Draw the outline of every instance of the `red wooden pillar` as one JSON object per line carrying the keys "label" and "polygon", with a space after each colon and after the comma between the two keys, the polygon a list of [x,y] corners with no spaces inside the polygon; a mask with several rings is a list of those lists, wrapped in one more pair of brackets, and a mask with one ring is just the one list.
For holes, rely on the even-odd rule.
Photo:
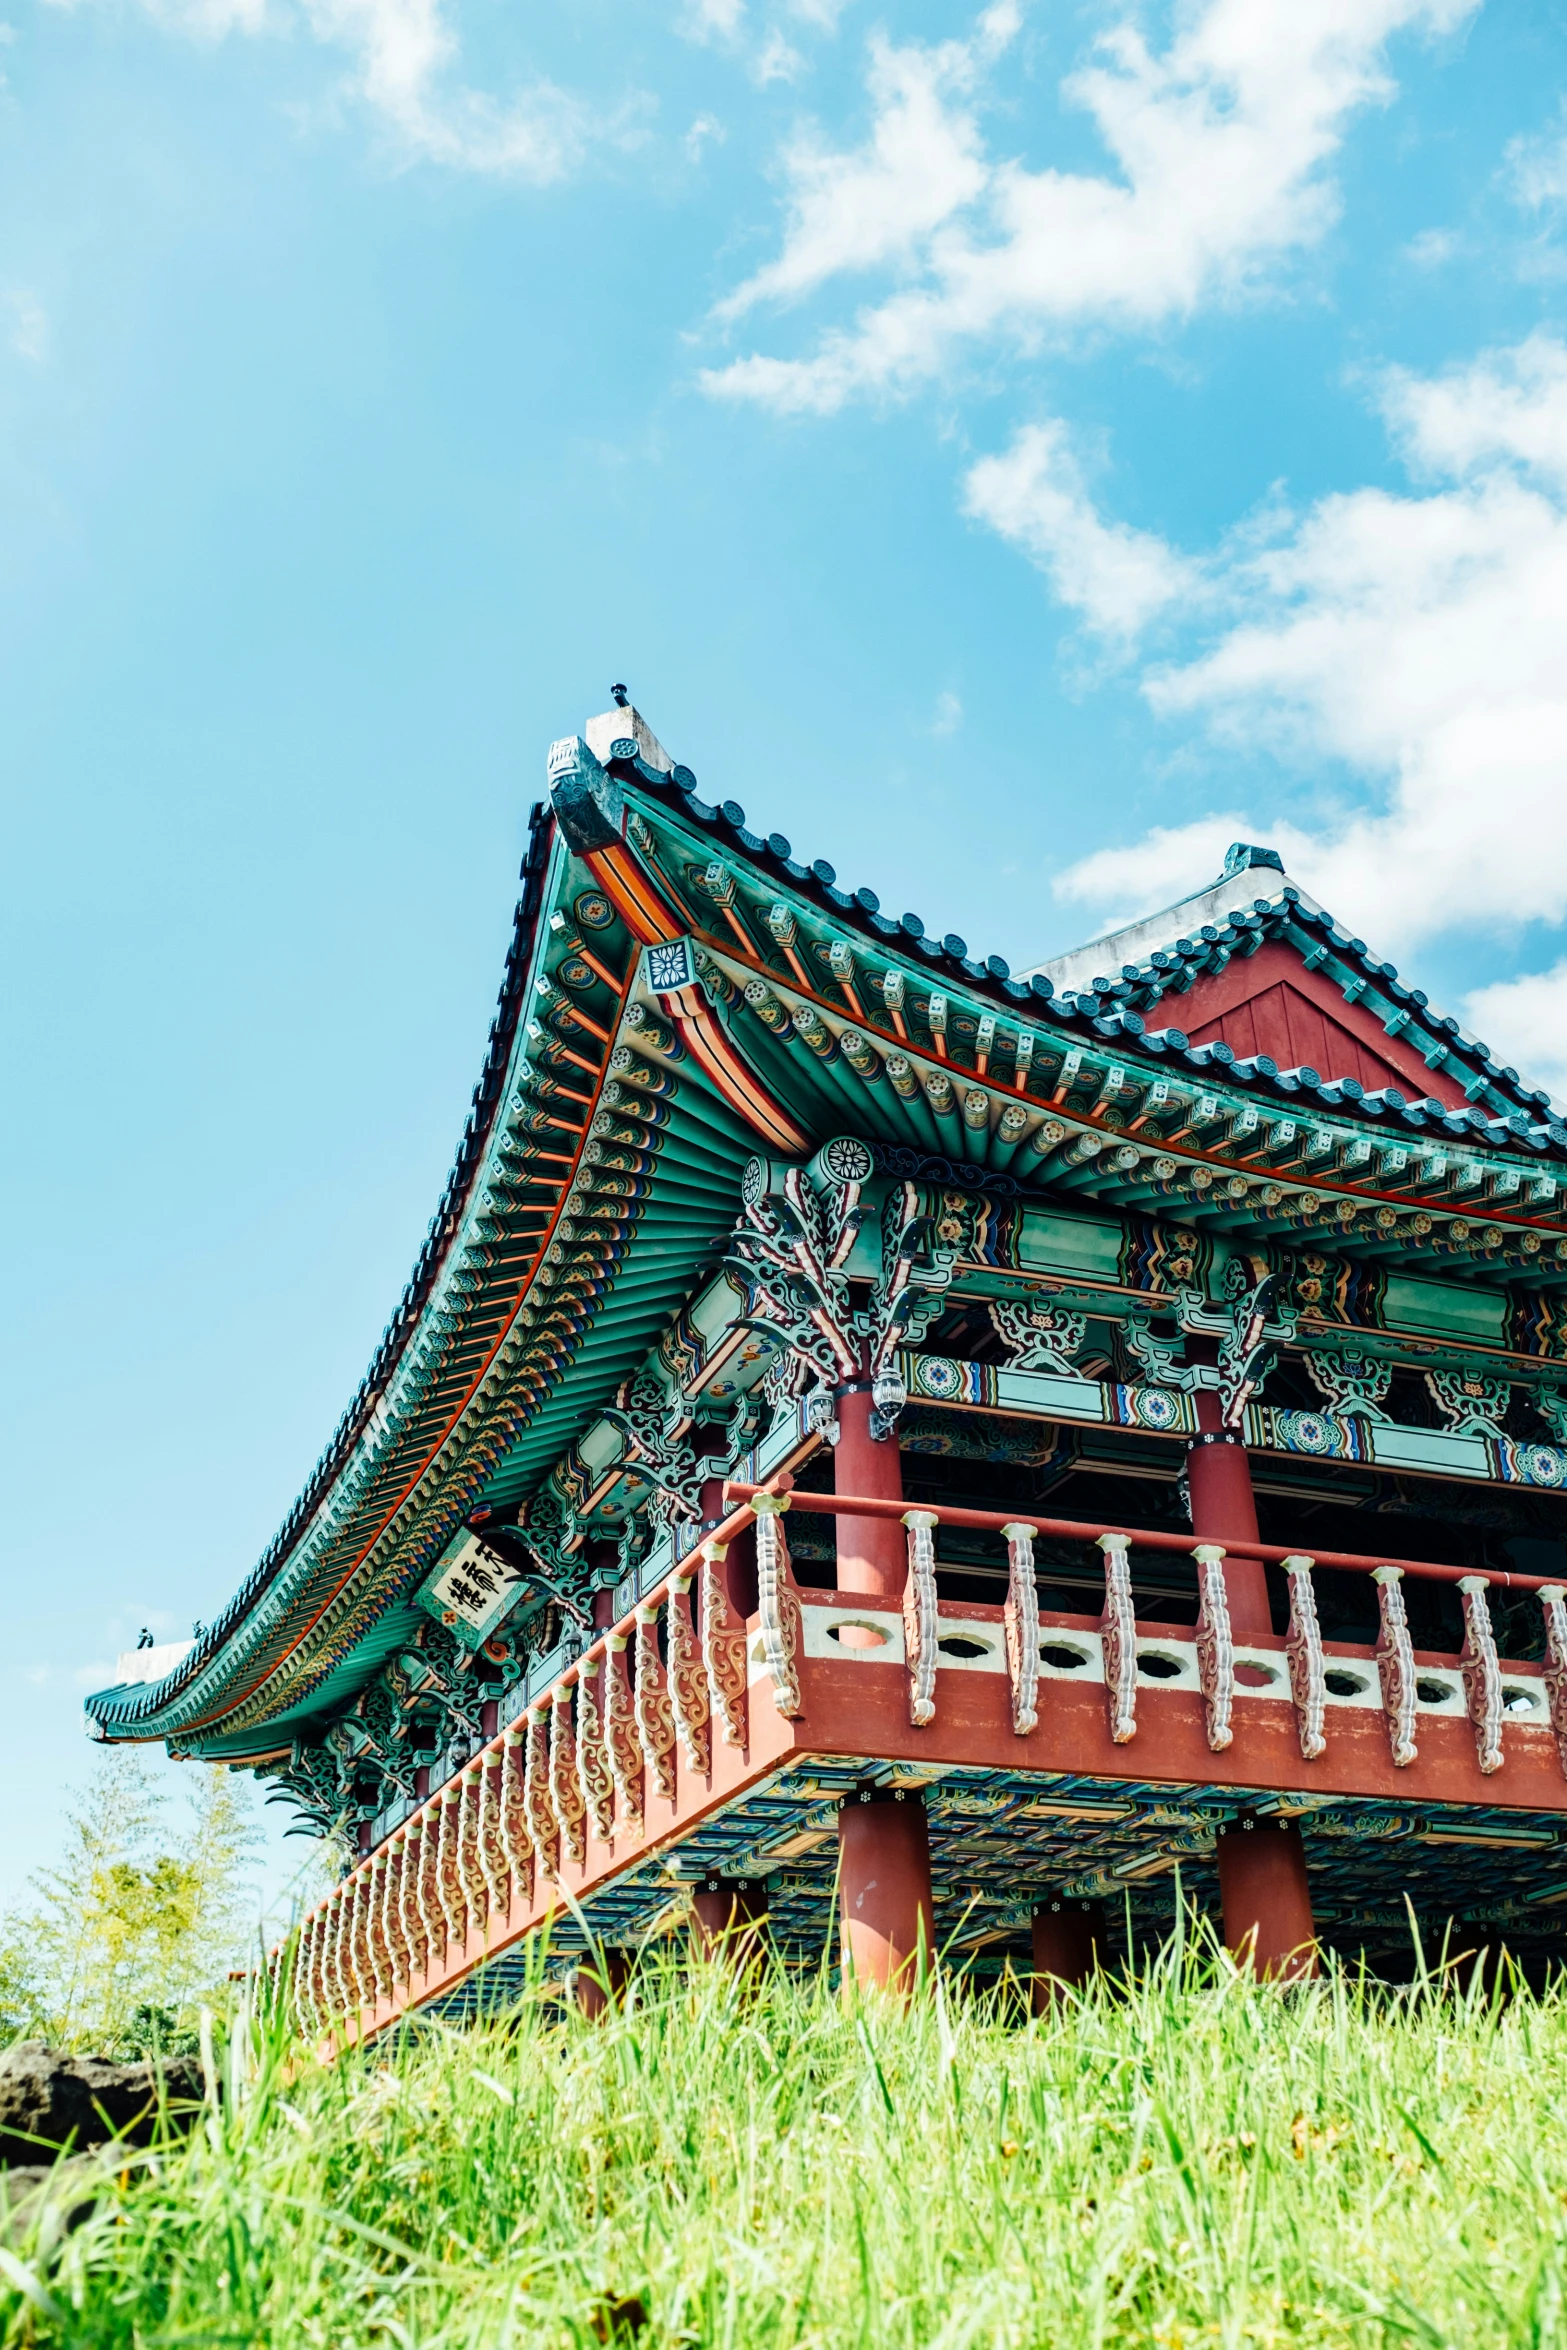
{"label": "red wooden pillar", "polygon": [[[1255,1966],[1263,1973],[1311,1974],[1316,1969],[1314,1925],[1301,1835],[1295,1824],[1245,1817],[1220,1834],[1218,1860],[1226,1946],[1237,1956],[1253,1946]],[[1220,1399],[1213,1390],[1197,1390],[1196,1404],[1200,1433],[1188,1450],[1187,1467],[1194,1536],[1222,1545],[1259,1539],[1248,1455],[1238,1433],[1222,1429]],[[1274,1630],[1263,1562],[1226,1555],[1224,1573],[1232,1630],[1238,1642],[1271,1637]],[[1192,1352],[1216,1357],[1215,1341],[1192,1341]]]}
{"label": "red wooden pillar", "polygon": [[623,1991],[630,1974],[630,1954],[622,1949],[604,1949],[594,1958],[584,1961],[575,1971],[575,1995],[580,2012],[589,2019],[598,2019],[616,2002]]}
{"label": "red wooden pillar", "polygon": [[[1232,1541],[1258,1541],[1258,1525],[1248,1456],[1238,1432],[1222,1428],[1220,1398],[1214,1390],[1198,1389],[1194,1398],[1200,1432],[1187,1449],[1187,1472],[1194,1537],[1227,1546]],[[1261,1561],[1230,1556],[1225,1561],[1225,1580],[1233,1632],[1241,1642],[1272,1633],[1272,1621],[1265,1569]],[[1190,1341],[1192,1354],[1217,1354],[1215,1342]]]}
{"label": "red wooden pillar", "polygon": [[[928,1832],[923,1801],[911,1795],[900,1799],[880,1795],[848,1798],[840,1813],[840,1889],[845,1977],[908,1993],[920,1963],[931,1965],[935,1953]],[[900,1502],[904,1499],[900,1452],[895,1438],[872,1439],[869,1425],[873,1404],[869,1380],[840,1389],[836,1399],[840,1434],[834,1455],[834,1480],[837,1493]],[[907,1532],[897,1518],[836,1518],[837,1588],[883,1604],[900,1603],[907,1579]]]}
{"label": "red wooden pillar", "polygon": [[756,1878],[723,1876],[715,1873],[703,1878],[693,1891],[694,1943],[705,1957],[721,1956],[743,1961],[758,1957],[769,1912],[766,1882]]}
{"label": "red wooden pillar", "polygon": [[1217,1835],[1217,1860],[1226,1944],[1232,1955],[1264,1976],[1306,1980],[1317,1973],[1316,1939],[1300,1829],[1294,1821],[1247,1813],[1223,1824]]}
{"label": "red wooden pillar", "polygon": [[1055,1897],[1035,1907],[1032,1923],[1033,1978],[1032,2003],[1035,2014],[1046,2011],[1060,1988],[1078,1988],[1100,1969],[1107,1945],[1103,1902]]}
{"label": "red wooden pillar", "polygon": [[845,1797],[839,1812],[843,1974],[845,1983],[880,1987],[906,1999],[935,1958],[935,1936],[928,1830],[923,1800],[917,1793],[876,1788]]}
{"label": "red wooden pillar", "polygon": [[[834,1451],[834,1483],[836,1492],[870,1499],[903,1501],[900,1450],[893,1436],[878,1442],[870,1436],[869,1421],[873,1406],[869,1381],[863,1381],[839,1390],[836,1399],[840,1435]],[[836,1518],[837,1589],[901,1602],[907,1575],[907,1535],[898,1520],[843,1515]]]}
{"label": "red wooden pillar", "polygon": [[[604,1537],[597,1537],[584,1545],[583,1554],[584,1562],[595,1577],[606,1575],[616,1571],[619,1561],[619,1552],[616,1542]],[[600,1583],[592,1591],[590,1605],[591,1621],[595,1630],[607,1629],[615,1622],[614,1601],[614,1585]]]}

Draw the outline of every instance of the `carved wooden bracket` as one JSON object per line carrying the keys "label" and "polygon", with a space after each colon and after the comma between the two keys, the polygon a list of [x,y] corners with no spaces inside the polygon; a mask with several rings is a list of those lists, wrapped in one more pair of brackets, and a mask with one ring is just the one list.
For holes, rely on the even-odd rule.
{"label": "carved wooden bracket", "polygon": [[1491,1775],[1503,1766],[1502,1732],[1504,1715],[1500,1664],[1489,1609],[1487,1579],[1481,1575],[1460,1577],[1458,1587],[1463,1598],[1465,1637],[1459,1661],[1466,1702],[1475,1733],[1478,1763],[1482,1774]]}
{"label": "carved wooden bracket", "polygon": [[1039,1675],[1039,1621],[1033,1552],[1036,1529],[1031,1523],[1013,1522],[1002,1529],[1008,1543],[1009,1581],[1004,1613],[1004,1628],[1011,1686],[1013,1731],[1023,1737],[1034,1731],[1038,1721],[1037,1698]]}
{"label": "carved wooden bracket", "polygon": [[688,1595],[694,1577],[689,1571],[672,1576],[668,1589],[666,1621],[669,1689],[677,1735],[693,1770],[705,1777],[709,1772],[710,1714],[706,1673],[690,1617]]}
{"label": "carved wooden bracket", "polygon": [[1110,1734],[1114,1744],[1128,1743],[1136,1734],[1136,1633],[1128,1554],[1128,1536],[1112,1533],[1097,1538],[1105,1561],[1105,1602],[1100,1622]]}
{"label": "carved wooden bracket", "polygon": [[1371,1571],[1379,1587],[1380,1632],[1375,1652],[1384,1706],[1388,1720],[1392,1759],[1396,1767],[1407,1767],[1416,1760],[1418,1751],[1414,1736],[1416,1713],[1416,1680],[1413,1651],[1401,1589],[1403,1569],[1385,1564]]}
{"label": "carved wooden bracket", "polygon": [[757,1495],[754,1500],[760,1631],[776,1709],[784,1718],[797,1718],[803,1711],[798,1665],[801,1627],[800,1603],[794,1581],[783,1518],[789,1505],[787,1496]]}
{"label": "carved wooden bracket", "polygon": [[909,1683],[909,1717],[915,1727],[929,1726],[935,1715],[935,1680],[938,1656],[937,1641],[938,1603],[934,1567],[934,1529],[940,1521],[936,1512],[916,1509],[904,1513],[903,1522],[908,1530],[908,1571],[903,1606],[906,1661]]}
{"label": "carved wooden bracket", "polygon": [[1193,1549],[1199,1571],[1199,1609],[1195,1637],[1199,1678],[1204,1699],[1207,1741],[1211,1751],[1225,1751],[1233,1742],[1234,1649],[1224,1570],[1225,1553],[1222,1546],[1202,1542]]}
{"label": "carved wooden bracket", "polygon": [[1298,1553],[1283,1561],[1290,1588],[1290,1615],[1286,1646],[1292,1699],[1296,1713],[1301,1754],[1306,1761],[1319,1758],[1325,1750],[1326,1687],[1324,1655],[1312,1584],[1313,1559]]}

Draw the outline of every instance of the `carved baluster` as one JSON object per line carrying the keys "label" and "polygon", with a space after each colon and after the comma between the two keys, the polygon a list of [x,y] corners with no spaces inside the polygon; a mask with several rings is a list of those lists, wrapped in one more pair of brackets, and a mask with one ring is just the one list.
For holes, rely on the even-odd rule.
{"label": "carved baluster", "polygon": [[346,2014],[351,2004],[351,1997],[343,1965],[343,1938],[345,1919],[345,1901],[341,1883],[332,1893],[328,1929],[328,1952],[327,1975],[329,1994],[329,2016],[334,2023]]}
{"label": "carved baluster", "polygon": [[686,1598],[693,1578],[689,1572],[672,1576],[668,1587],[667,1620],[668,1680],[677,1734],[693,1771],[705,1776],[709,1771],[710,1731],[706,1676],[693,1631]]}
{"label": "carved baluster", "polygon": [[569,1683],[561,1683],[552,1691],[549,1784],[551,1806],[561,1842],[561,1851],[578,1865],[584,1860],[586,1845],[584,1826],[586,1808],[576,1771],[572,1718],[572,1691]]}
{"label": "carved baluster", "polygon": [[335,1980],[331,1965],[333,1932],[335,1928],[335,1906],[329,1897],[316,1910],[312,1970],[312,1981],[316,2028],[319,2033],[326,2029],[336,2011]]}
{"label": "carved baluster", "polygon": [[1468,1710],[1474,1729],[1480,1773],[1490,1775],[1503,1767],[1503,1705],[1501,1672],[1488,1603],[1488,1580],[1480,1574],[1460,1577],[1466,1636],[1458,1661]]}
{"label": "carved baluster", "polygon": [[1416,1714],[1416,1679],[1412,1645],[1401,1590],[1402,1568],[1384,1564],[1371,1571],[1379,1589],[1380,1632],[1375,1652],[1384,1706],[1388,1719],[1392,1759],[1396,1767],[1406,1767],[1418,1759],[1414,1733]]}
{"label": "carved baluster", "polygon": [[530,1711],[527,1720],[525,1787],[526,1817],[536,1859],[544,1877],[552,1882],[557,1876],[559,1856],[559,1835],[550,1788],[550,1731],[554,1716],[547,1700]]}
{"label": "carved baluster", "polygon": [[461,1883],[458,1846],[460,1787],[450,1779],[439,1793],[438,1806],[436,1896],[444,1927],[443,1957],[447,1964],[465,1939],[467,1926],[466,1906]]}
{"label": "carved baluster", "polygon": [[327,1897],[319,1911],[317,1972],[320,1988],[320,2006],[319,2029],[326,2030],[339,2011],[341,2002],[335,1967],[335,1942],[337,1926],[337,1906],[335,1893]]}
{"label": "carved baluster", "polygon": [[440,1921],[438,1898],[441,1805],[438,1799],[426,1805],[418,1817],[419,1865],[415,1885],[415,1896],[422,1937],[421,1964],[426,1981],[433,1977],[436,1968],[438,1943],[444,1943],[444,1927]]}
{"label": "carved baluster", "polygon": [[630,1831],[640,1829],[643,1822],[643,1762],[632,1711],[632,1696],[627,1674],[627,1635],[623,1632],[609,1633],[605,1645],[604,1696],[604,1727],[609,1766],[618,1803],[621,1824]]}
{"label": "carved baluster", "polygon": [[510,1869],[501,1831],[501,1783],[504,1773],[504,1744],[498,1752],[488,1748],[481,1761],[478,1795],[478,1851],[487,1897],[486,1938],[490,1928],[510,1907]]}
{"label": "carved baluster", "polygon": [[1325,1662],[1312,1584],[1313,1558],[1297,1553],[1282,1561],[1289,1580],[1290,1612],[1286,1649],[1292,1699],[1297,1718],[1300,1751],[1305,1760],[1317,1759],[1325,1750]]}
{"label": "carved baluster", "polygon": [[310,1962],[307,1983],[311,2028],[317,2035],[325,2029],[332,2010],[332,1999],[328,1973],[330,1905],[324,1901],[312,1912]]}
{"label": "carved baluster", "polygon": [[318,1913],[313,1910],[301,1920],[294,1953],[293,1984],[293,2009],[296,2031],[301,2038],[309,2037],[315,2029],[320,2003],[315,1981],[315,1967]]}
{"label": "carved baluster", "polygon": [[325,2030],[333,2010],[332,1988],[329,1973],[331,1907],[329,1899],[318,1905],[312,1917],[312,1945],[309,1984],[313,2028],[318,2034]]}
{"label": "carved baluster", "polygon": [[1039,1619],[1033,1549],[1037,1528],[1026,1522],[1013,1522],[1001,1529],[1008,1543],[1009,1582],[1004,1614],[1005,1639],[1011,1685],[1013,1733],[1025,1737],[1036,1727],[1039,1672]]}
{"label": "carved baluster", "polygon": [[659,1651],[657,1627],[660,1611],[656,1601],[641,1602],[636,1611],[636,1673],[634,1711],[647,1788],[668,1800],[674,1799],[676,1785],[674,1759],[676,1727],[665,1669]]}
{"label": "carved baluster", "polygon": [[375,1995],[366,1928],[367,1869],[365,1863],[359,1863],[349,1880],[348,1966],[356,2010],[370,2003]]}
{"label": "carved baluster", "polygon": [[316,1916],[315,1950],[313,1978],[316,1989],[317,2031],[326,2031],[338,2009],[335,1969],[332,1964],[336,1922],[336,1904],[330,1895],[318,1908]]}
{"label": "carved baluster", "polygon": [[364,1938],[376,2003],[390,1996],[392,1987],[383,1928],[386,1881],[386,1855],[383,1847],[370,1857],[367,1866]]}
{"label": "carved baluster", "polygon": [[336,1964],[336,1949],[340,1918],[340,1905],[335,1888],[323,1906],[320,1934],[321,1953],[319,1970],[322,1989],[322,2029],[330,2029],[346,2003]]}
{"label": "carved baluster", "polygon": [[399,1976],[399,1957],[395,1908],[395,1894],[397,1878],[397,1847],[389,1837],[379,1852],[377,1873],[379,1882],[378,1935],[387,1979],[386,1996],[394,1999]]}
{"label": "carved baluster", "polygon": [[372,2004],[376,1994],[369,1930],[370,1910],[370,1868],[368,1863],[361,1863],[350,1880],[351,1890],[349,1935],[349,1961],[356,2009]]}
{"label": "carved baluster", "polygon": [[398,1985],[411,1980],[412,1956],[408,1942],[404,1896],[406,1879],[407,1840],[406,1824],[393,1831],[387,1842],[387,1864],[384,1915],[384,1927],[391,1969],[394,1996]]}
{"label": "carved baluster", "polygon": [[488,1925],[488,1895],[479,1846],[479,1815],[481,1767],[471,1759],[461,1774],[457,1818],[458,1885],[465,1925],[465,1939]]}
{"label": "carved baluster", "polygon": [[484,1748],[471,1760],[465,1775],[472,1783],[469,1853],[470,1911],[472,1922],[481,1929],[487,1945],[490,1926],[497,1904],[494,1859],[489,1847],[490,1831],[488,1820],[490,1805],[489,1755]]}
{"label": "carved baluster", "polygon": [[1204,1542],[1193,1549],[1199,1568],[1199,1613],[1195,1632],[1199,1678],[1204,1699],[1207,1741],[1211,1751],[1225,1751],[1233,1741],[1232,1713],[1234,1682],[1234,1651],[1224,1566],[1225,1553],[1222,1546]]}
{"label": "carved baluster", "polygon": [[934,1530],[940,1519],[935,1511],[915,1509],[902,1514],[908,1533],[908,1571],[903,1603],[906,1660],[909,1684],[909,1719],[914,1726],[928,1726],[935,1717],[935,1679],[937,1668],[938,1597],[935,1577]]}
{"label": "carved baluster", "polygon": [[1544,1677],[1552,1727],[1557,1742],[1563,1775],[1567,1778],[1567,1588],[1559,1584],[1546,1584],[1538,1592],[1544,1616],[1546,1641]]}
{"label": "carved baluster", "polygon": [[526,1815],[526,1787],[524,1771],[527,1732],[524,1725],[512,1722],[504,1733],[499,1794],[499,1833],[509,1881],[506,1902],[508,1919],[517,1905],[526,1908],[532,1901],[533,1853]]}
{"label": "carved baluster", "polygon": [[411,1986],[415,1973],[423,1973],[427,1948],[426,1931],[418,1901],[419,1879],[423,1858],[421,1834],[417,1819],[410,1819],[402,1828],[403,1845],[399,1892],[399,1918],[408,1970],[407,1978]]}
{"label": "carved baluster", "polygon": [[578,1783],[586,1814],[598,1839],[608,1841],[614,1832],[613,1789],[601,1723],[598,1687],[600,1657],[596,1651],[583,1657],[578,1667],[576,1709],[576,1766]]}
{"label": "carved baluster", "polygon": [[797,1718],[803,1711],[798,1665],[801,1627],[800,1604],[794,1582],[783,1517],[789,1505],[788,1496],[757,1495],[754,1500],[760,1632],[776,1711],[786,1718]]}
{"label": "carved baluster", "polygon": [[369,1855],[363,1866],[359,1905],[359,1933],[361,1999],[366,2006],[378,2003],[382,1995],[385,1963],[379,1940],[380,1891],[378,1855]]}
{"label": "carved baluster", "polygon": [[319,1934],[320,1954],[318,1971],[321,1985],[322,2029],[329,2028],[345,2004],[336,1966],[336,1945],[340,1914],[338,1898],[335,1889],[322,1906]]}
{"label": "carved baluster", "polygon": [[343,1882],[341,1894],[341,1928],[338,1945],[338,1970],[345,1997],[345,2012],[356,2010],[362,1997],[356,1946],[358,1880],[356,1872],[352,1872]]}
{"label": "carved baluster", "polygon": [[1128,1555],[1129,1536],[1111,1532],[1096,1539],[1105,1561],[1105,1596],[1100,1628],[1103,1650],[1107,1708],[1112,1742],[1127,1743],[1136,1735],[1136,1631]]}
{"label": "carved baluster", "polygon": [[288,1980],[290,2014],[295,2036],[305,2038],[308,2028],[308,2012],[306,1988],[306,1969],[308,1958],[308,1917],[301,1917],[293,1931]]}
{"label": "carved baluster", "polygon": [[725,1744],[743,1749],[747,1744],[745,1632],[732,1619],[723,1568],[728,1546],[709,1541],[702,1548],[701,1593],[702,1652],[712,1719],[717,1723]]}
{"label": "carved baluster", "polygon": [[376,1855],[371,1854],[362,1865],[357,1905],[356,1949],[358,1957],[360,2002],[373,2007],[381,1999],[384,1968],[378,1945],[379,1885]]}

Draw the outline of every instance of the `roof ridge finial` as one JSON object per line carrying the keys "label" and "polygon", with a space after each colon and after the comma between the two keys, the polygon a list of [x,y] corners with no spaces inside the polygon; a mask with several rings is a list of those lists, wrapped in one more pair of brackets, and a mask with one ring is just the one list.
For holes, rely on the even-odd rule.
{"label": "roof ridge finial", "polygon": [[1272,848],[1237,841],[1231,844],[1226,853],[1220,879],[1229,879],[1246,870],[1258,868],[1268,868],[1283,873],[1285,869],[1281,855]]}

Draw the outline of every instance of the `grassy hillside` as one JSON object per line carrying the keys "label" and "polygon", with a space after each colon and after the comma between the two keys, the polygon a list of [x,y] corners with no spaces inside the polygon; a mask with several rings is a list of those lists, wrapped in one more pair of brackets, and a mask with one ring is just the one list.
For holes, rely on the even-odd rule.
{"label": "grassy hillside", "polygon": [[1567,2008],[1557,1994],[1493,2002],[1428,1985],[1394,1995],[1337,1979],[1293,1995],[1255,1986],[1209,1955],[1173,1952],[1132,1985],[1107,1986],[1035,2023],[948,1991],[901,2015],[774,1974],[744,1986],[721,1968],[653,1964],[628,2009],[593,2024],[559,2009],[542,1985],[507,2021],[411,2034],[399,2045],[292,2073],[263,2033],[217,2057],[232,2092],[188,2141],[161,2157],[136,2157],[84,2224],[53,2247],[14,2234],[0,2285],[6,2342],[303,2346],[581,2344],[788,2346],[1203,2344],[1550,2344],[1567,2341]]}

